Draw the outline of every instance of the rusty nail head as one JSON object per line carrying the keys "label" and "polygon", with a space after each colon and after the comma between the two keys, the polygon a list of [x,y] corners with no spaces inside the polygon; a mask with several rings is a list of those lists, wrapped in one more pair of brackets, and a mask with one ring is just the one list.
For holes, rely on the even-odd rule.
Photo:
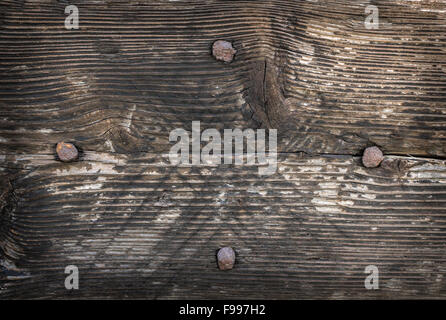
{"label": "rusty nail head", "polygon": [[230,42],[222,40],[218,40],[213,43],[212,49],[212,53],[214,57],[218,60],[228,63],[232,62],[233,59],[235,54],[236,54],[237,50],[235,50]]}
{"label": "rusty nail head", "polygon": [[223,247],[218,251],[217,256],[218,266],[220,270],[229,270],[233,268],[235,261],[235,254],[234,250],[230,247]]}
{"label": "rusty nail head", "polygon": [[365,149],[362,157],[362,161],[365,167],[371,168],[378,167],[383,160],[383,153],[378,147],[374,146],[373,147],[369,147]]}
{"label": "rusty nail head", "polygon": [[71,143],[59,142],[56,147],[56,151],[58,156],[60,160],[64,162],[68,162],[76,160],[78,157],[78,151],[76,147],[72,144]]}

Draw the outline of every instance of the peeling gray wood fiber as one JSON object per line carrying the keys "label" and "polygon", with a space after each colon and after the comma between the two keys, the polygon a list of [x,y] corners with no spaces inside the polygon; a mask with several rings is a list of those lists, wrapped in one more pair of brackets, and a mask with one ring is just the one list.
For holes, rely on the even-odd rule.
{"label": "peeling gray wood fiber", "polygon": [[[0,299],[37,298],[253,299],[342,298],[446,298],[446,143],[446,1],[280,1],[39,1],[0,1]],[[190,129],[191,121],[200,121],[203,128],[278,128],[278,172],[270,176],[258,176],[257,166],[234,165],[175,167],[168,160],[170,130],[178,128]],[[237,53],[232,63],[217,62],[211,55],[212,43],[219,39],[231,41]],[[80,149],[79,161],[64,164],[56,159],[55,144],[61,141],[72,142]],[[376,144],[386,157],[379,168],[364,168],[359,157],[363,149]],[[236,249],[236,263],[231,271],[218,270],[215,251],[226,245]],[[365,6],[377,5],[383,27],[374,31],[363,28]],[[380,273],[379,290],[364,289],[365,267],[376,264]],[[79,290],[65,290],[65,266],[77,265],[80,273]],[[65,30],[65,5],[79,6],[79,30]]]}

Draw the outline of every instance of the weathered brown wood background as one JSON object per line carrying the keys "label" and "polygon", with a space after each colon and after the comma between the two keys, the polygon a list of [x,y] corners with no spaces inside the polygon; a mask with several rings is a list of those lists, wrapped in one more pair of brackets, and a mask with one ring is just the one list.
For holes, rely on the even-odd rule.
{"label": "weathered brown wood background", "polygon": [[[0,0],[0,298],[274,298],[446,298],[446,1],[426,0],[197,1],[111,1]],[[200,120],[203,128],[279,128],[279,163],[276,175],[260,177],[255,166],[207,166],[184,168],[171,166],[166,155],[172,145],[167,139],[172,128],[190,128],[192,120]],[[210,54],[211,44],[218,39],[231,40],[238,51],[232,64],[219,63]],[[364,147],[378,144],[386,154],[386,161],[377,169],[364,169],[359,157]],[[79,162],[60,163],[53,148],[61,140],[73,142],[83,151]],[[237,251],[237,263],[232,271],[219,271],[214,257],[217,249],[228,244]],[[66,265],[78,265],[80,272],[80,290],[67,291],[64,286]],[[370,4],[378,6],[381,26],[377,31],[364,29],[365,7]],[[376,265],[380,272],[380,290],[364,289],[365,266]],[[70,3],[79,7],[80,30],[65,30],[65,8]]]}

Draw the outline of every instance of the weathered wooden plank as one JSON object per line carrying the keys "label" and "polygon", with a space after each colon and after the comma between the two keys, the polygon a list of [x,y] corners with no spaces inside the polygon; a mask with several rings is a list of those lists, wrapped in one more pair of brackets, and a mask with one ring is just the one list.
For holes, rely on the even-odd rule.
{"label": "weathered wooden plank", "polygon": [[[200,120],[208,126],[243,127],[263,126],[281,129],[281,150],[313,153],[359,154],[366,144],[378,144],[386,153],[444,157],[445,153],[445,3],[426,1],[422,4],[388,1],[377,1],[383,26],[377,30],[367,30],[364,26],[366,1],[320,1],[166,2],[72,2],[80,7],[80,30],[64,29],[65,4],[48,1],[29,1],[7,6],[3,14],[0,44],[1,99],[0,148],[6,152],[35,153],[42,149],[49,153],[53,144],[66,137],[78,140],[89,150],[126,152],[136,149],[142,151],[166,150],[166,131],[189,124],[191,120]],[[220,38],[231,40],[238,51],[235,61],[227,66],[214,60],[209,53],[212,42]]]}
{"label": "weathered wooden plank", "polygon": [[[445,298],[445,271],[446,168],[445,164],[446,4],[442,1],[373,1],[380,11],[381,29],[369,31],[363,27],[364,9],[371,1],[330,0],[326,1],[69,1],[80,9],[80,30],[65,30],[64,25],[66,1],[0,1],[0,208],[0,298],[85,297],[126,298]],[[277,174],[260,178],[256,166],[174,167],[166,160],[169,132],[176,127],[190,129],[191,122],[199,120],[204,128],[278,128],[281,155]],[[368,145],[378,144],[388,156],[379,169],[363,169],[357,155]],[[218,39],[231,40],[238,52],[232,64],[221,64],[210,55],[211,44]],[[80,162],[67,164],[56,161],[54,145],[61,140],[73,141],[82,151]],[[226,244],[234,247],[237,253],[236,268],[227,272],[218,271],[214,252]],[[69,264],[76,264],[82,273],[79,291],[65,291],[63,270]],[[380,267],[380,291],[364,290],[364,268],[371,264]]]}
{"label": "weathered wooden plank", "polygon": [[[3,251],[24,278],[8,281],[2,295],[6,297],[69,297],[228,298],[378,297],[385,298],[420,297],[445,297],[444,273],[446,266],[445,247],[446,223],[446,167],[443,160],[414,160],[390,156],[379,169],[364,169],[357,158],[300,157],[296,155],[287,155],[280,160],[277,175],[259,178],[256,166],[208,166],[181,168],[172,166],[167,158],[155,154],[121,155],[87,153],[84,161],[73,164],[56,163],[51,156],[35,160],[40,165],[15,181],[14,194],[19,200],[14,212],[8,219],[9,229],[3,239]],[[225,245],[233,246],[237,253],[236,267],[229,272],[218,271],[214,251]],[[81,273],[80,289],[73,293],[65,289],[63,270],[69,263],[78,266]],[[380,272],[380,290],[370,292],[364,288],[364,268],[368,265],[378,265]]]}

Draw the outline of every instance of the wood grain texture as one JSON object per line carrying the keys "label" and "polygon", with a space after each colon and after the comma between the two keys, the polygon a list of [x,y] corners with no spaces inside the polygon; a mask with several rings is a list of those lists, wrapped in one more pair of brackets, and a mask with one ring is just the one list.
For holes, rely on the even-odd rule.
{"label": "wood grain texture", "polygon": [[[446,3],[442,1],[349,1],[345,0],[309,1],[11,1],[1,0],[0,13],[0,298],[276,298],[446,298],[446,241]],[[260,177],[255,166],[222,166],[174,167],[167,160],[169,131],[179,127],[190,130],[191,122],[199,120],[204,128],[278,128],[279,137],[279,166],[276,175]],[[358,156],[365,147],[376,144],[386,153],[386,161],[378,169],[363,169]],[[238,53],[231,64],[219,63],[209,54],[213,41],[220,39],[231,41]],[[81,152],[80,162],[60,164],[55,157],[54,145],[62,140],[76,144]],[[219,272],[214,254],[222,246],[233,246],[238,256],[233,271]],[[65,266],[75,263],[81,271],[80,290],[69,291],[64,288]],[[364,289],[364,268],[370,264],[380,267],[380,291]],[[377,31],[364,29],[365,8],[369,3],[379,7],[381,26]],[[64,7],[72,3],[80,7],[80,30],[66,30]]]}
{"label": "wood grain texture", "polygon": [[[20,266],[16,269],[22,273],[18,279],[9,281],[3,293],[5,297],[19,295],[26,298],[49,297],[223,298],[291,298],[314,297],[338,298],[353,297],[440,297],[446,294],[443,276],[445,269],[446,169],[444,161],[408,160],[390,156],[379,169],[364,169],[357,158],[345,157],[340,158],[285,156],[281,161],[276,175],[260,180],[255,166],[234,167],[230,166],[176,168],[171,165],[166,156],[143,154],[130,156],[89,153],[82,162],[70,165],[54,162],[52,156],[40,157],[38,167],[15,181],[14,195],[20,199],[13,215],[4,218],[10,227],[4,235],[4,254]],[[229,272],[218,271],[214,250],[227,245],[233,246],[237,253],[236,267]],[[364,289],[364,267],[372,263],[381,269],[381,291],[370,292]],[[70,264],[78,266],[82,275],[80,291],[65,291],[63,269]]]}

